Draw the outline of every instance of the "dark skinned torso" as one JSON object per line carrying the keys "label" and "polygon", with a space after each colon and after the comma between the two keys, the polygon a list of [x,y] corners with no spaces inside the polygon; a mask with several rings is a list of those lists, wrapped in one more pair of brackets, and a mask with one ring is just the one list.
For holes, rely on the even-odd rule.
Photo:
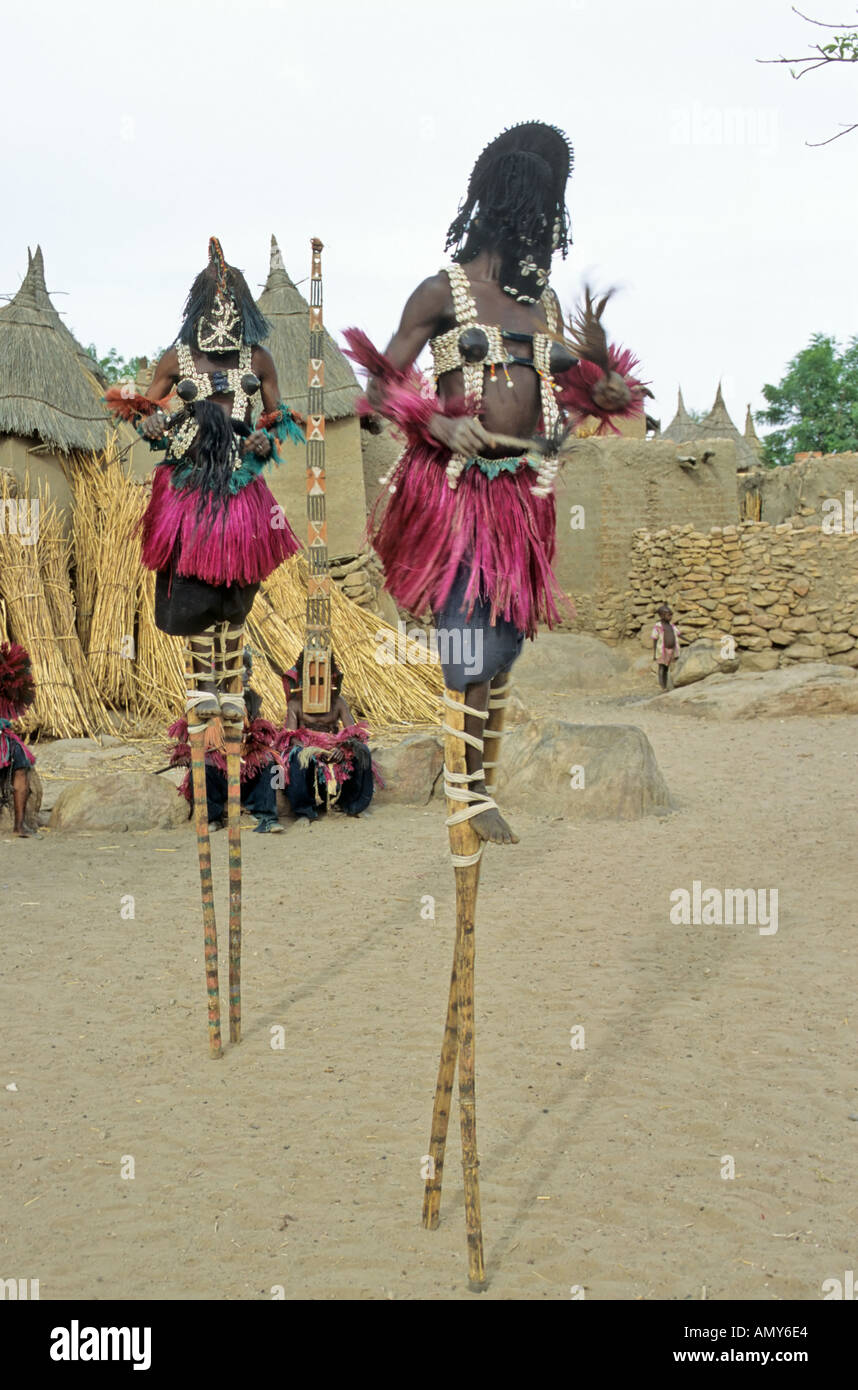
{"label": "dark skinned torso", "polygon": [[[398,329],[385,352],[396,367],[404,368],[412,364],[429,341],[457,325],[449,277],[442,272],[422,282],[408,300]],[[489,368],[485,369],[481,418],[486,434],[494,432],[528,438],[535,432],[541,411],[540,380],[533,368],[513,364],[507,368],[514,389],[509,389],[503,368],[496,368],[496,380],[492,382]],[[522,333],[548,333],[548,326],[542,306],[521,304],[503,291],[498,279],[500,260],[493,252],[483,252],[463,268],[468,278],[479,322]],[[439,394],[442,399],[461,397],[464,389],[462,371],[446,372],[439,380]],[[480,440],[479,454],[488,457],[503,457],[510,451]],[[532,357],[532,344],[511,341],[509,348],[517,356]],[[370,384],[369,399],[379,404],[379,394]],[[439,434],[442,443],[450,443]]]}
{"label": "dark skinned torso", "polygon": [[[264,411],[275,410],[279,403],[279,389],[275,364],[268,350],[258,345],[252,349],[251,369],[261,381],[259,393]],[[146,394],[149,400],[162,400],[170,393],[181,378],[177,349],[171,346],[158,362],[153,380]],[[193,347],[191,353],[196,371],[203,375],[237,368],[239,364],[238,351],[219,354],[206,354]],[[232,418],[233,393],[211,394],[210,401],[219,406],[227,417]],[[158,437],[161,432],[156,418],[149,417],[143,427],[147,437]],[[245,448],[259,446],[269,447],[266,437],[257,430],[246,442]],[[244,424],[249,424],[253,397],[245,410]]]}

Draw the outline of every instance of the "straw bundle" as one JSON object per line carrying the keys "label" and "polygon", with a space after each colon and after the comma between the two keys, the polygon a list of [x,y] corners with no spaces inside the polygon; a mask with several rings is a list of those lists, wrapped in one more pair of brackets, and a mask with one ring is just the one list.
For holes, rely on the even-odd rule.
{"label": "straw bundle", "polygon": [[65,662],[73,678],[78,697],[86,712],[90,727],[97,729],[108,727],[108,717],[87,663],[75,625],[75,605],[70,582],[69,563],[71,542],[65,537],[58,507],[51,499],[47,485],[39,486],[39,533],[37,549],[42,582],[53,627],[53,634]]}
{"label": "straw bundle", "polygon": [[[376,727],[398,723],[437,722],[442,681],[438,660],[381,665],[375,657],[379,649],[379,634],[396,635],[396,629],[369,610],[361,607],[331,586],[331,626],[333,649],[344,674],[344,692],[356,711],[366,716]],[[278,569],[262,587],[249,621],[252,639],[284,670],[294,663],[303,646],[307,580],[307,562],[301,554]]]}
{"label": "straw bundle", "polygon": [[[24,647],[30,655],[37,697],[19,725],[26,735],[38,731],[48,737],[63,738],[95,733],[55,638],[50,610],[43,586],[36,545],[25,544],[4,526],[0,532],[0,592],[5,604],[9,636]],[[4,509],[12,494],[7,481],[0,478],[0,504]]]}
{"label": "straw bundle", "polygon": [[[140,565],[139,569],[137,658],[135,672],[138,718],[167,724],[176,718],[184,707],[186,684],[182,652],[183,639],[162,633],[155,625],[154,604],[155,575]],[[259,643],[253,645],[254,660],[251,684],[262,699],[264,716],[275,722],[285,720],[286,702],[281,681],[270,665]]]}
{"label": "straw bundle", "polygon": [[155,624],[154,606],[155,574],[141,565],[138,560],[137,620],[137,656],[135,673],[139,714],[141,718],[169,722],[177,718],[184,706],[186,683],[182,653],[182,639],[170,636],[160,631]]}
{"label": "straw bundle", "polygon": [[139,547],[135,531],[146,505],[146,491],[129,478],[122,468],[115,447],[106,454],[103,468],[93,470],[96,476],[88,484],[97,489],[98,523],[97,551],[94,561],[88,556],[85,563],[92,564],[96,572],[96,589],[87,654],[90,670],[103,699],[109,705],[134,710],[136,701],[135,623],[140,576]]}
{"label": "straw bundle", "polygon": [[77,605],[77,629],[83,651],[88,655],[92,620],[97,590],[97,560],[99,548],[99,522],[98,487],[100,472],[91,456],[81,455],[76,457],[67,474],[73,490],[72,534],[75,569],[75,593]]}

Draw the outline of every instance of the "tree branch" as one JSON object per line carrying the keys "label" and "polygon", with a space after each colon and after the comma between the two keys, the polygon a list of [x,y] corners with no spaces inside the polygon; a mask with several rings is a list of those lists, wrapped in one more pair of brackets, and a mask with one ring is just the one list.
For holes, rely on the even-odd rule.
{"label": "tree branch", "polygon": [[831,143],[857,129],[858,129],[858,121],[843,128],[836,134],[824,141],[818,142],[804,142],[810,147],[820,147]]}

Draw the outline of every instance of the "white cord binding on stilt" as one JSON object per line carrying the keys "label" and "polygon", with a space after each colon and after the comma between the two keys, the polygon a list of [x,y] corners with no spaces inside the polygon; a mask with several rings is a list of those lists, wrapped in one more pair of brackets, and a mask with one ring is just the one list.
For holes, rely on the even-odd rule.
{"label": "white cord binding on stilt", "polygon": [[[498,808],[488,789],[484,792],[476,791],[469,783],[485,779],[483,766],[471,773],[454,773],[444,763],[444,790],[448,800],[462,804],[463,809],[454,812],[445,819],[448,827],[463,823],[487,810]],[[443,697],[444,706],[483,720],[488,719],[488,710],[479,710],[451,699],[445,691]],[[444,721],[442,728],[445,733],[462,740],[482,753],[484,749],[483,740],[464,731],[455,729]],[[451,853],[451,860],[454,867],[469,867],[481,859],[486,844],[482,843],[474,854],[466,856]],[[487,736],[491,731],[484,730]]]}
{"label": "white cord binding on stilt", "polygon": [[[509,701],[510,682],[508,684],[495,690],[490,690],[488,705],[489,710],[505,708]],[[506,734],[504,730],[496,731],[485,728],[484,737],[488,738],[501,739]],[[490,761],[484,760],[483,765],[484,769],[495,768],[499,765],[499,758]],[[496,789],[496,784],[486,781],[486,791],[492,795]]]}

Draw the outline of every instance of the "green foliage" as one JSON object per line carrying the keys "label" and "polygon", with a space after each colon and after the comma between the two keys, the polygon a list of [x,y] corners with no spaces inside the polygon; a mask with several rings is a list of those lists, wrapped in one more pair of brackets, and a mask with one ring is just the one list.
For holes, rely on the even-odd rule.
{"label": "green foliage", "polygon": [[842,351],[835,339],[819,333],[812,336],[810,343],[789,362],[786,374],[777,386],[766,384],[762,390],[769,407],[756,413],[756,421],[775,428],[765,437],[763,458],[768,467],[792,463],[794,453],[819,451],[826,453],[858,451],[858,337],[853,337]]}
{"label": "green foliage", "polygon": [[[111,348],[105,357],[100,357],[95,344],[91,343],[87,346],[87,352],[97,361],[107,380],[108,384],[115,384],[126,380],[135,381],[144,359],[140,356],[135,356],[128,359],[122,358],[115,348]],[[162,354],[160,349],[147,360],[151,363],[157,362]]]}
{"label": "green foliage", "polygon": [[820,45],[820,51],[833,61],[858,62],[858,32],[848,32],[836,35],[833,41],[824,45]]}
{"label": "green foliage", "polygon": [[696,424],[702,424],[708,413],[708,411],[700,411],[692,409],[686,409],[686,412],[690,419]]}

